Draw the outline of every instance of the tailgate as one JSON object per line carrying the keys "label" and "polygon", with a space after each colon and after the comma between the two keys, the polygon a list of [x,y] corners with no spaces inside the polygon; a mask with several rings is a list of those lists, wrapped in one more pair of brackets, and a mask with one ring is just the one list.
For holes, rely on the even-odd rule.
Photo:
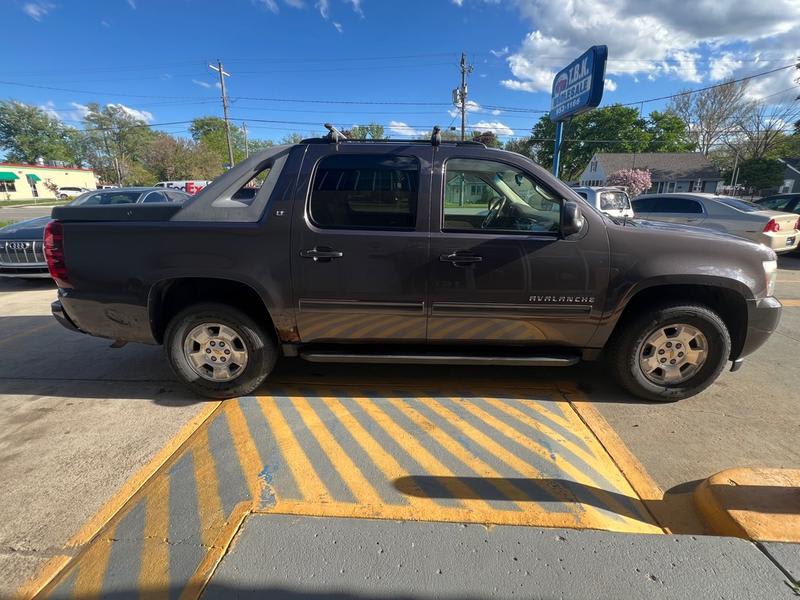
{"label": "tailgate", "polygon": [[78,221],[84,222],[89,221],[169,221],[185,204],[170,203],[158,204],[126,204],[102,206],[63,206],[52,208],[52,218],[63,222]]}

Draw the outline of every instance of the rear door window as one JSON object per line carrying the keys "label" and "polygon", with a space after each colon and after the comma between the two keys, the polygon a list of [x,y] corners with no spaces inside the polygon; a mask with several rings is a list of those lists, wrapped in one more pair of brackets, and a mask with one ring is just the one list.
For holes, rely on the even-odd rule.
{"label": "rear door window", "polygon": [[414,229],[416,225],[420,164],[414,157],[375,155],[334,155],[322,159],[317,166],[312,185],[308,207],[310,220],[320,228],[349,229]]}

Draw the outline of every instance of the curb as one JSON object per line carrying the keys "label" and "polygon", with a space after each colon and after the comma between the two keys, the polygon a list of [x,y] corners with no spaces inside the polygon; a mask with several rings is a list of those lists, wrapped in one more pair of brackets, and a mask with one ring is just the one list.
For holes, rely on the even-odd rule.
{"label": "curb", "polygon": [[720,472],[703,481],[694,492],[694,501],[698,511],[708,526],[717,534],[759,541],[787,542],[800,543],[800,469],[735,468]]}

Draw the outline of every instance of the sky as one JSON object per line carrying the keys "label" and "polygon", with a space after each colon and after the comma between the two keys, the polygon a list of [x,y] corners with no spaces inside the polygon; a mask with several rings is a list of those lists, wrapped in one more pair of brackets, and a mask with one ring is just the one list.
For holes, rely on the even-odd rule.
{"label": "sky", "polygon": [[[293,131],[312,136],[324,133],[323,122],[332,122],[344,128],[369,122],[381,123],[390,137],[422,136],[433,126],[459,126],[451,95],[460,80],[458,62],[462,50],[475,69],[469,76],[469,127],[493,130],[505,139],[524,136],[549,106],[553,75],[593,44],[606,44],[610,50],[602,105],[632,102],[645,113],[664,108],[666,101],[639,102],[793,64],[800,54],[800,0],[402,0],[2,0],[13,14],[4,32],[5,67],[0,76],[0,97],[38,105],[77,128],[87,103],[119,104],[163,131],[187,136],[188,121],[198,116],[222,114],[218,76],[207,64],[223,61],[233,121],[246,123],[251,137],[278,140]],[[795,68],[751,80],[748,94],[767,103],[785,103],[798,96]]]}

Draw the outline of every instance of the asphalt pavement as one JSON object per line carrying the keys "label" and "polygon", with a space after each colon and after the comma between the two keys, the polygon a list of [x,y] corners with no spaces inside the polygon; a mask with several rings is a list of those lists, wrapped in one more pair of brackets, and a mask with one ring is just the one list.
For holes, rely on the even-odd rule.
{"label": "asphalt pavement", "polygon": [[[112,350],[107,341],[65,331],[48,315],[55,288],[50,282],[0,281],[0,451],[0,598],[43,571],[58,572],[75,557],[93,557],[94,541],[123,540],[106,548],[104,568],[61,580],[66,587],[107,581],[121,597],[132,589],[118,575],[127,568],[148,573],[154,591],[197,585],[197,579],[172,580],[172,565],[196,565],[196,572],[215,573],[206,596],[272,591],[276,597],[478,597],[760,597],[785,597],[800,562],[796,545],[773,545],[766,550],[787,572],[780,571],[761,549],[748,542],[711,537],[692,515],[690,494],[697,481],[726,468],[741,466],[799,466],[795,344],[800,340],[800,259],[781,258],[777,296],[788,301],[779,332],[737,373],[729,373],[702,395],[673,404],[655,405],[632,399],[608,380],[601,366],[586,364],[568,370],[314,365],[297,360],[281,361],[272,383],[259,393],[258,404],[274,402],[278,410],[261,412],[267,420],[254,422],[253,400],[222,404],[195,399],[176,383],[158,347],[132,345]],[[626,530],[625,515],[640,527],[648,526],[648,510],[680,535],[608,533]],[[665,498],[639,485],[624,466],[625,450],[638,460]],[[224,483],[209,495],[209,464],[216,473],[239,472],[246,492],[236,501],[235,486]],[[548,498],[529,486],[534,468],[556,483]],[[447,503],[477,510],[475,520],[492,526],[415,521],[472,521]],[[527,549],[511,566],[501,550],[517,542]],[[536,504],[555,509],[564,487],[572,492],[567,509],[536,511]],[[311,486],[290,505],[292,484]],[[273,569],[284,555],[297,568]],[[211,526],[198,529],[185,529],[204,517]],[[108,532],[112,526],[131,533],[118,538]],[[229,443],[215,444],[221,431]],[[403,474],[419,476],[415,486]],[[442,481],[443,467],[453,474]]]}
{"label": "asphalt pavement", "polygon": [[0,206],[0,222],[15,222],[44,216],[48,216],[51,214],[52,206],[48,207],[27,206],[21,207],[4,207]]}

